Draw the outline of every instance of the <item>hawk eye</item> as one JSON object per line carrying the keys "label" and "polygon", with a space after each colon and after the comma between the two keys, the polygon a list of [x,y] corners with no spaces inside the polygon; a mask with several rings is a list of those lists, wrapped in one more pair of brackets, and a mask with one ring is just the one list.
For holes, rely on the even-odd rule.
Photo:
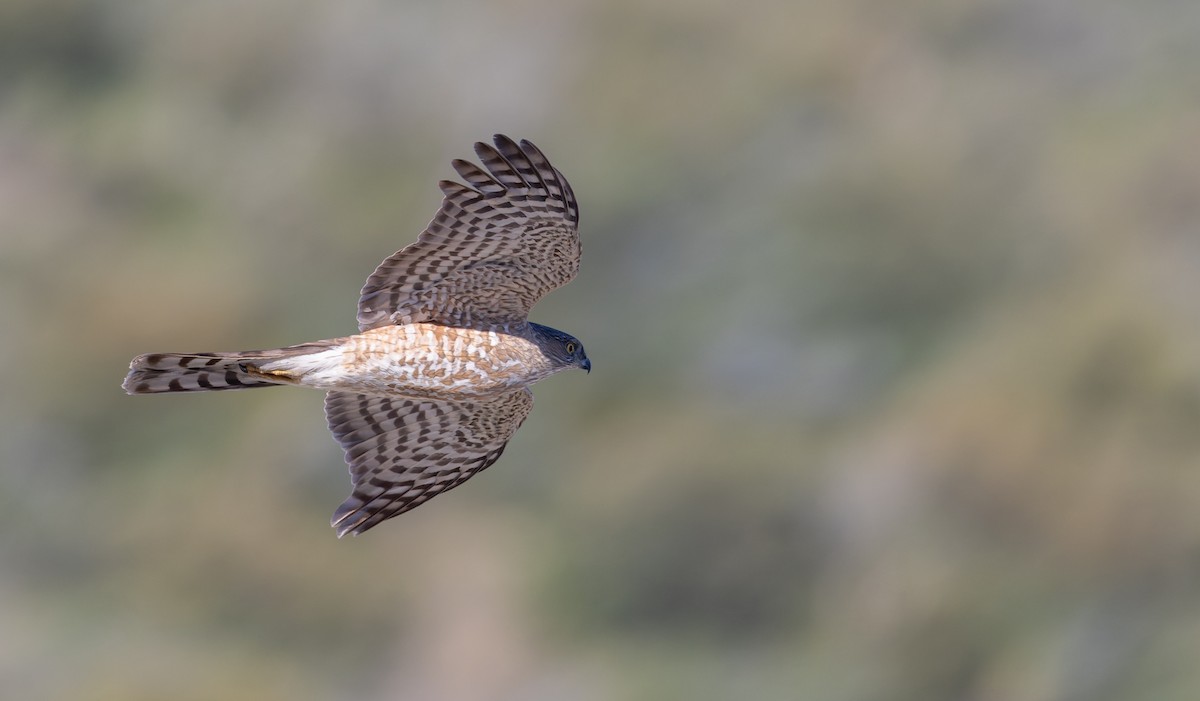
{"label": "hawk eye", "polygon": [[565,349],[568,354],[574,354],[577,345],[573,342],[566,342]]}

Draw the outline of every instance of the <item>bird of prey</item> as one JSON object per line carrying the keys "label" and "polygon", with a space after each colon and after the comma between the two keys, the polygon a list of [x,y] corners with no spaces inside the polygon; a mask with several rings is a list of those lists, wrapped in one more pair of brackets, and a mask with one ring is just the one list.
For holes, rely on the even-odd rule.
{"label": "bird of prey", "polygon": [[528,321],[529,310],[547,293],[576,277],[581,253],[576,197],[566,179],[532,143],[495,135],[493,144],[475,143],[475,152],[483,167],[458,158],[451,163],[464,182],[441,181],[442,206],[416,241],[384,260],[363,285],[358,304],[359,334],[262,351],[144,354],[133,359],[122,389],[131,394],[229,390],[290,385],[326,390],[325,409],[328,426],[344,450],[354,490],[331,518],[339,536],[361,533],[452,488],[494,463],[533,407],[531,384],[563,370],[578,368],[590,372],[591,364],[580,341],[567,333]]}

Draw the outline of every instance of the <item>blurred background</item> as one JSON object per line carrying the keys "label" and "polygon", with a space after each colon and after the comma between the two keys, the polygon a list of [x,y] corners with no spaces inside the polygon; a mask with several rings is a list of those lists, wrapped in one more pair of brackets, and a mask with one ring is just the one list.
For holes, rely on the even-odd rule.
{"label": "blurred background", "polygon": [[[423,2],[5,0],[0,9],[0,696],[79,701],[163,699],[724,700],[1187,700],[1200,698],[1200,37],[1200,4],[1171,0],[818,1],[754,0]],[[135,353],[269,347],[352,333],[358,288],[380,260],[413,240],[437,208],[450,161],[497,131],[535,141],[569,177],[581,201],[585,258],[578,280],[544,300],[533,318],[583,338],[596,371],[558,376],[537,387],[538,406],[501,461],[463,487],[356,539],[337,540],[327,522],[350,486],[340,451],[325,429],[319,393],[285,389],[214,395],[126,397],[118,387]]]}

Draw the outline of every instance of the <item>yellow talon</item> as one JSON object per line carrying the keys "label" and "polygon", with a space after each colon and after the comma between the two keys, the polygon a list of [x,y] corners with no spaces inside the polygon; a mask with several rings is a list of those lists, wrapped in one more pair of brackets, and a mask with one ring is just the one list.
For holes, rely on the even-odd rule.
{"label": "yellow talon", "polygon": [[268,380],[283,381],[291,383],[299,383],[299,377],[290,371],[284,370],[279,370],[265,371],[252,364],[246,363],[241,363],[240,367],[244,373],[250,376]]}

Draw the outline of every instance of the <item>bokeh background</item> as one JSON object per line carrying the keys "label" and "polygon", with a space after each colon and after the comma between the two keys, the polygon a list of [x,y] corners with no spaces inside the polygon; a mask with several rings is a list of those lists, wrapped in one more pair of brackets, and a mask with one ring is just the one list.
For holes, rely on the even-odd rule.
{"label": "bokeh background", "polygon": [[[1188,1],[1050,0],[749,0],[426,2],[4,0],[0,15],[0,697],[78,701],[250,699],[635,700],[1195,700],[1200,692],[1200,3]],[[129,358],[141,352],[269,347],[353,332],[357,291],[376,263],[414,238],[436,209],[449,161],[497,131],[535,141],[570,178],[581,201],[585,257],[580,278],[541,303],[533,318],[582,337],[596,368],[540,384],[537,408],[501,462],[459,489],[360,538],[336,540],[327,519],[349,486],[339,450],[324,429],[320,393],[286,389],[217,395],[126,398],[118,388]]]}

